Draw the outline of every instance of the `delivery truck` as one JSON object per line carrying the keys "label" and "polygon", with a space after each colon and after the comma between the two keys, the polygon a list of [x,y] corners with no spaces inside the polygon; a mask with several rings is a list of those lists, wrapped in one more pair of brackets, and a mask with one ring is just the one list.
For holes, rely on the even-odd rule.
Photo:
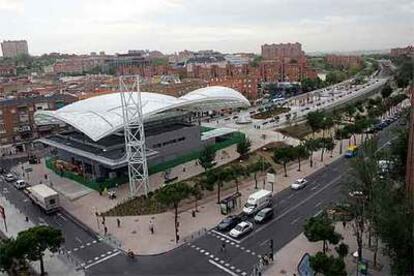
{"label": "delivery truck", "polygon": [[262,189],[252,194],[248,197],[247,202],[244,206],[243,211],[246,215],[252,216],[254,215],[261,210],[267,207],[271,207],[272,203],[272,193],[273,192]]}
{"label": "delivery truck", "polygon": [[59,195],[56,191],[44,184],[39,184],[26,188],[26,192],[32,202],[42,208],[45,213],[52,213],[60,209],[59,200]]}

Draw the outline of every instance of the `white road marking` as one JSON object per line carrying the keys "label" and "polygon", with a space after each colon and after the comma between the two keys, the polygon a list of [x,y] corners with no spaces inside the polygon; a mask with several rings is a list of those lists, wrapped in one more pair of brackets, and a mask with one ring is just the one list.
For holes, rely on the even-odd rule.
{"label": "white road marking", "polygon": [[231,265],[228,263],[226,263],[225,266],[228,267]]}
{"label": "white road marking", "polygon": [[200,252],[203,253],[206,251],[203,249],[201,249]]}
{"label": "white road marking", "polygon": [[80,248],[83,249],[86,247],[83,245],[81,245]]}
{"label": "white road marking", "polygon": [[[212,231],[218,235],[230,240],[231,241],[232,241],[238,244],[241,242],[239,241],[234,239],[228,236],[218,232],[214,230],[210,230]],[[223,238],[220,240],[224,240]]]}
{"label": "white road marking", "polygon": [[111,254],[112,252],[113,251],[108,251],[107,254]]}
{"label": "white road marking", "polygon": [[315,207],[319,207],[322,203],[323,202],[320,202],[316,204]]}
{"label": "white road marking", "polygon": [[223,264],[224,264],[224,260],[220,260],[220,263]]}
{"label": "white road marking", "polygon": [[322,213],[322,210],[320,210],[314,214],[313,217],[315,217]]}
{"label": "white road marking", "polygon": [[76,237],[75,240],[82,244],[82,240],[79,239],[81,238]]}
{"label": "white road marking", "polygon": [[249,249],[247,249],[246,252],[249,253],[252,251]]}
{"label": "white road marking", "polygon": [[89,246],[91,245],[91,244],[90,242],[85,245]]}
{"label": "white road marking", "polygon": [[233,266],[231,266],[230,269],[234,270],[236,268]]}
{"label": "white road marking", "polygon": [[93,240],[92,243],[94,243],[94,244],[98,242],[95,240]]}
{"label": "white road marking", "polygon": [[98,260],[99,258],[100,257],[95,257],[94,260]]}
{"label": "white road marking", "polygon": [[291,199],[294,195],[295,194],[290,194],[292,195],[288,196],[288,199]]}
{"label": "white road marking", "polygon": [[301,218],[301,216],[298,217],[291,222],[292,225],[299,221]]}
{"label": "white road marking", "polygon": [[212,260],[209,260],[210,263],[222,270],[228,273],[233,276],[237,276],[238,275],[225,267]]}
{"label": "white road marking", "polygon": [[236,269],[236,272],[239,273],[242,271],[240,269]]}
{"label": "white road marking", "polygon": [[246,272],[241,272],[243,273],[240,275],[245,276],[248,274]]}
{"label": "white road marking", "polygon": [[103,257],[107,254],[101,254],[101,257]]}
{"label": "white road marking", "polygon": [[99,260],[84,267],[84,269],[87,269],[102,262],[111,258],[121,253],[122,252],[118,251],[117,252],[105,257],[106,258],[103,258]]}
{"label": "white road marking", "polygon": [[69,254],[72,252],[70,250],[66,252]]}
{"label": "white road marking", "polygon": [[[273,225],[273,223],[279,220],[297,208],[301,206],[305,203],[331,186],[336,183],[339,179],[343,177],[344,176],[340,175],[339,176],[330,181],[329,183],[308,197],[292,207],[287,210],[277,217],[272,221],[266,225],[261,228],[260,228],[254,232],[255,234],[264,230]],[[253,236],[249,236],[245,238],[247,239]]]}
{"label": "white road marking", "polygon": [[207,256],[209,256],[211,254],[208,252],[203,253]]}

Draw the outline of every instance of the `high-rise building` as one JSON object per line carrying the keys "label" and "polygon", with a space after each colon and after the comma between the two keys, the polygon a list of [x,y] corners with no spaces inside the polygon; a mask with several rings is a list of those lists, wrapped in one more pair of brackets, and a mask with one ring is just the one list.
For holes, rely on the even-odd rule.
{"label": "high-rise building", "polygon": [[304,52],[302,50],[302,46],[300,43],[296,42],[297,43],[289,43],[273,44],[267,45],[269,44],[262,45],[262,56],[263,60],[278,60],[283,62],[285,58],[292,59],[299,59],[303,57],[304,57]]}
{"label": "high-rise building", "polygon": [[19,55],[27,55],[29,54],[28,49],[28,45],[26,40],[20,40],[16,41],[3,41],[1,44],[2,51],[3,55],[3,57],[6,57],[13,58]]}

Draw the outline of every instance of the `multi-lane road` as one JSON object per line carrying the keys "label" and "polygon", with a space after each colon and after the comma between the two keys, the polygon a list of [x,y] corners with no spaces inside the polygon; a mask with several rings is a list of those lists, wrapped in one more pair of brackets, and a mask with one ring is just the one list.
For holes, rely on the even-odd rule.
{"label": "multi-lane road", "polygon": [[[45,215],[37,207],[33,206],[23,193],[15,189],[11,184],[1,182],[0,194],[12,203],[26,215],[36,224],[47,224],[62,230],[65,236],[64,255],[59,257],[65,260],[75,262],[79,269],[83,269],[87,275],[229,275],[250,275],[253,268],[258,262],[260,255],[270,252],[269,240],[273,239],[277,259],[277,251],[302,232],[304,221],[308,218],[318,213],[326,205],[340,201],[343,193],[343,183],[348,177],[350,168],[348,160],[341,158],[307,177],[309,183],[304,189],[297,191],[286,189],[276,195],[273,200],[274,218],[266,224],[255,228],[253,232],[239,240],[232,239],[225,233],[221,233],[211,229],[206,234],[195,240],[167,253],[151,256],[138,256],[133,259],[127,257],[125,253],[115,248],[75,221],[63,211],[53,215]],[[383,146],[392,139],[394,124],[382,131],[379,136],[379,144]],[[223,242],[227,243],[225,252],[221,252],[220,248]],[[13,162],[9,162],[0,166],[11,166]]]}

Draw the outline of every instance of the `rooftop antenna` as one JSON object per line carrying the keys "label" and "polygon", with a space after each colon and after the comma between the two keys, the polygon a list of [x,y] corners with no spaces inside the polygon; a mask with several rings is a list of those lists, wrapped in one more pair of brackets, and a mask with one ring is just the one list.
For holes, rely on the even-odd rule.
{"label": "rooftop antenna", "polygon": [[130,197],[136,196],[143,187],[146,196],[148,193],[148,173],[145,142],[144,123],[142,110],[141,95],[139,83],[139,76],[119,76],[119,88],[121,97],[123,118],[126,156],[128,164],[129,184],[129,189]]}

